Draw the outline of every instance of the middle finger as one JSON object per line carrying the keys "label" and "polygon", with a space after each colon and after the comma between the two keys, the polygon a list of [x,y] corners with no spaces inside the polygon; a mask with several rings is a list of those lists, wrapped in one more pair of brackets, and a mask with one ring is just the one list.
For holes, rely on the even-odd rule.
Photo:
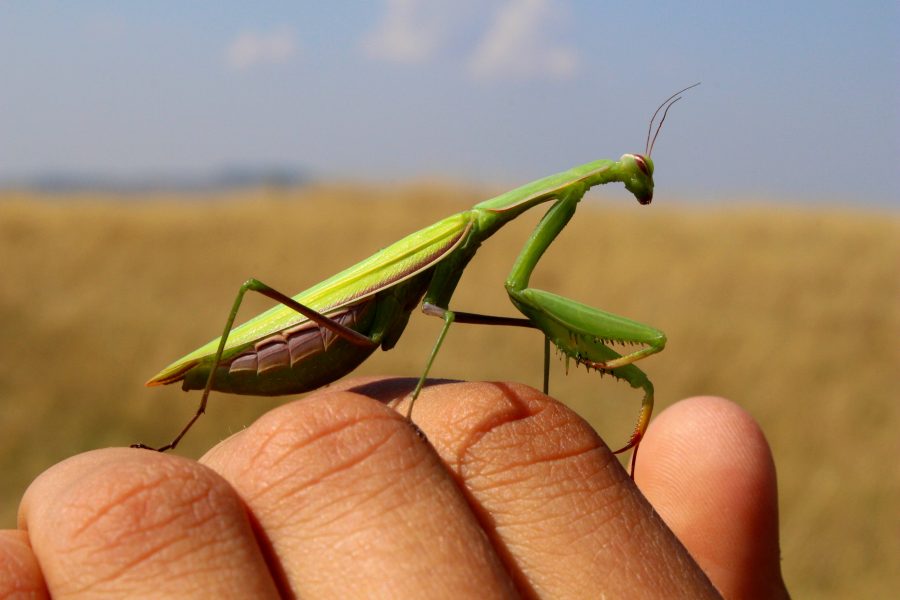
{"label": "middle finger", "polygon": [[377,402],[354,393],[326,391],[275,409],[252,426],[215,447],[201,461],[220,472],[242,495],[258,524],[277,577],[299,597],[507,597],[515,595],[514,586],[464,496],[433,451],[396,412]]}

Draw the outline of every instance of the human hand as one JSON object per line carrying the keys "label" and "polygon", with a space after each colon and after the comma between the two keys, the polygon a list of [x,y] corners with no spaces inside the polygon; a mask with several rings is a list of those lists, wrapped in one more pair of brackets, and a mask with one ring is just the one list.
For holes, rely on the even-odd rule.
{"label": "human hand", "polygon": [[68,459],[43,473],[27,491],[20,507],[20,529],[0,534],[0,595],[12,589],[81,597],[404,597],[441,598],[716,597],[711,581],[725,597],[786,598],[779,567],[775,475],[767,443],[753,420],[735,405],[717,398],[696,398],[676,404],[656,418],[642,444],[636,479],[645,499],[590,427],[569,409],[530,388],[514,384],[456,383],[430,385],[417,401],[414,417],[430,445],[396,412],[382,403],[403,404],[412,384],[405,379],[347,381],[275,409],[244,430],[223,441],[197,462],[173,455],[127,449],[97,450]]}

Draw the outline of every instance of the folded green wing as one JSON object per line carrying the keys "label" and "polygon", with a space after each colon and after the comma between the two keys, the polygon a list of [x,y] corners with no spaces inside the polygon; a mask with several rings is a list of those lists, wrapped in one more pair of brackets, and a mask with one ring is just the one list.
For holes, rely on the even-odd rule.
{"label": "folded green wing", "polygon": [[[467,211],[446,218],[424,229],[415,232],[343,271],[300,293],[293,297],[296,301],[321,313],[326,313],[375,294],[433,266],[451,253],[466,237],[472,226],[472,215]],[[279,304],[233,329],[227,339],[225,350],[241,347],[308,320],[294,310]],[[205,358],[214,355],[220,338],[216,338],[203,346],[172,363],[148,381],[147,386],[175,382],[187,370]]]}

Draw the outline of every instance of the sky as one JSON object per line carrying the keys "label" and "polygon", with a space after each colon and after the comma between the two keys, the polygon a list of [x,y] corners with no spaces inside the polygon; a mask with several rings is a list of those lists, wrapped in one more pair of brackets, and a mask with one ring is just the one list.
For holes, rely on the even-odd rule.
{"label": "sky", "polygon": [[316,176],[392,182],[433,177],[483,183],[519,184],[590,161],[644,150],[649,118],[661,101],[679,89],[702,80],[673,107],[655,147],[657,197],[726,202],[741,198],[900,207],[896,178],[900,147],[900,6],[896,1],[612,2],[581,0],[445,0],[190,2],[0,0],[0,183],[50,172],[121,176],[202,172],[233,166],[297,168]]}

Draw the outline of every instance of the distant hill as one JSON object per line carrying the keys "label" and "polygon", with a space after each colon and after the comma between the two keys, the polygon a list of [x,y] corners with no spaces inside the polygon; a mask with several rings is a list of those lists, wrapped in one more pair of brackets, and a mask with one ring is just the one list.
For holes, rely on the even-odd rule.
{"label": "distant hill", "polygon": [[93,191],[123,193],[140,193],[164,191],[186,192],[257,187],[293,187],[309,183],[312,179],[305,170],[288,166],[246,166],[237,165],[224,167],[205,172],[165,172],[125,175],[64,171],[50,171],[27,177],[0,180],[0,189],[24,189],[47,193],[63,193]]}

